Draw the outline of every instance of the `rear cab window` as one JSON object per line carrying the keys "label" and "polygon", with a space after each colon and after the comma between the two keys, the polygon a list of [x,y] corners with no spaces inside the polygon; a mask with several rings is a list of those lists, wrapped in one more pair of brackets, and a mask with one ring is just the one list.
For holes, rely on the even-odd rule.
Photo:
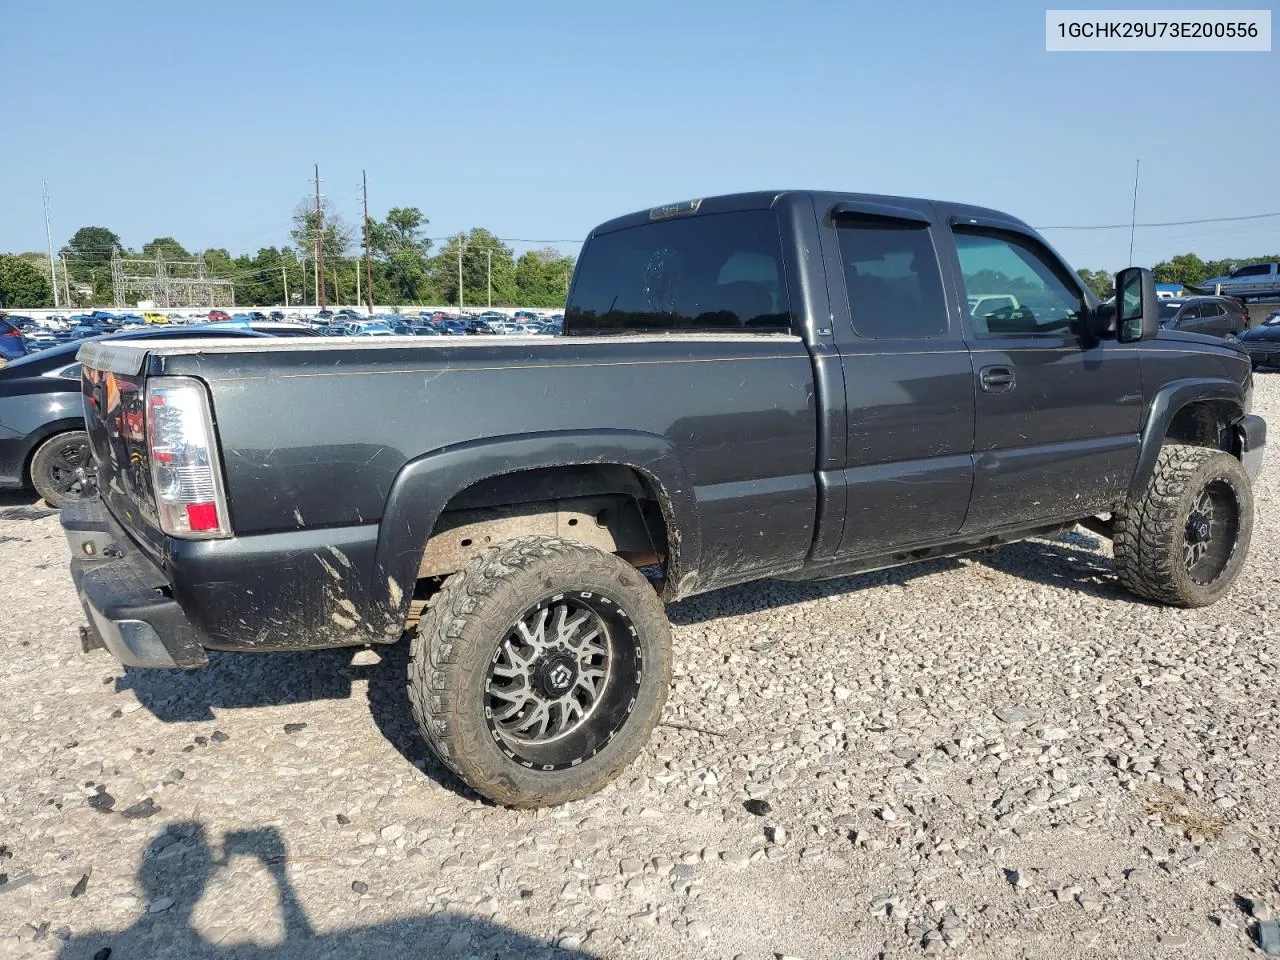
{"label": "rear cab window", "polygon": [[948,332],[948,316],[937,257],[927,224],[870,217],[866,218],[842,218],[835,223],[854,332],[861,338],[875,339],[940,337]]}
{"label": "rear cab window", "polygon": [[635,332],[727,332],[791,333],[792,323],[777,215],[771,210],[744,211],[693,215],[649,222],[594,236],[583,251],[564,321],[565,335],[625,334]]}

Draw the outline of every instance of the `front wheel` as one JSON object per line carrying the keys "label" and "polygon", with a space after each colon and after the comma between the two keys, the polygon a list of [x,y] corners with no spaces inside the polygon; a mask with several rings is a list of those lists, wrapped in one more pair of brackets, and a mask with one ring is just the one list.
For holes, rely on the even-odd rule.
{"label": "front wheel", "polygon": [[660,717],[672,673],[670,630],[661,601],[643,576],[625,561],[577,542],[534,535],[493,546],[447,580],[422,620],[410,646],[409,687],[417,724],[439,758],[480,794],[505,806],[524,807],[555,805],[588,796],[612,780],[638,755]]}
{"label": "front wheel", "polygon": [[1173,606],[1200,607],[1214,603],[1228,591],[1243,566],[1252,533],[1254,510],[1251,484],[1239,460],[1218,449],[1170,443],[1163,446],[1144,495],[1115,512],[1113,540],[1117,573],[1123,584],[1136,594]]}

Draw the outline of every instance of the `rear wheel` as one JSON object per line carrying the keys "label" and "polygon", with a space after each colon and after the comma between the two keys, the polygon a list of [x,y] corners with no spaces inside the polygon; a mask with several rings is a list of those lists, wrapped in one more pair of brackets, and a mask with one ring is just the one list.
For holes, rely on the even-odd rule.
{"label": "rear wheel", "polygon": [[1175,606],[1198,607],[1213,603],[1228,591],[1242,568],[1251,538],[1254,511],[1251,484],[1239,460],[1219,449],[1167,443],[1161,450],[1143,498],[1131,501],[1114,515],[1114,546],[1117,574],[1127,588],[1142,596]]}
{"label": "rear wheel", "polygon": [[84,431],[69,431],[52,436],[40,446],[32,458],[30,466],[31,483],[44,500],[52,507],[59,508],[71,501],[91,498],[97,494],[96,468],[93,463],[87,435]]}
{"label": "rear wheel", "polygon": [[412,705],[420,728],[439,758],[482,795],[508,806],[529,807],[557,804],[587,796],[607,784],[638,755],[661,715],[671,674],[670,633],[662,603],[644,577],[622,559],[575,542],[548,537],[526,537],[492,547],[448,579],[420,624],[411,646],[409,681]]}

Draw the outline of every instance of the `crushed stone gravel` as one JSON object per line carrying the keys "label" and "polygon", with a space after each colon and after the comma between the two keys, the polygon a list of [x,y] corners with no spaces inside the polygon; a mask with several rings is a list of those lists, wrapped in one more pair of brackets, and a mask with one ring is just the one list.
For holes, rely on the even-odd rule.
{"label": "crushed stone gravel", "polygon": [[[1279,453],[1272,451],[1256,487],[1257,519],[1250,559],[1229,597],[1206,610],[1172,610],[1134,599],[1116,584],[1108,543],[1082,530],[982,554],[818,583],[761,582],[672,605],[676,671],[664,721],[637,762],[600,795],[553,810],[514,812],[483,803],[430,758],[406,708],[404,643],[367,657],[348,651],[215,657],[196,673],[126,670],[101,651],[85,655],[58,519],[19,497],[0,502],[0,803],[0,955],[6,958],[303,957],[801,957],[811,960],[952,953],[977,957],[1243,957],[1280,951],[1280,730]],[[1258,373],[1255,412],[1280,425],[1280,373]]]}

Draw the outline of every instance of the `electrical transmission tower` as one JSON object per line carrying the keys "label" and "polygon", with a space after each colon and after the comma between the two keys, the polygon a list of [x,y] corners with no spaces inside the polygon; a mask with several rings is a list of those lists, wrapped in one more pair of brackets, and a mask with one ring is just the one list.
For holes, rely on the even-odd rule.
{"label": "electrical transmission tower", "polygon": [[208,277],[202,256],[189,260],[167,260],[159,250],[152,259],[122,257],[119,247],[112,250],[111,271],[115,308],[125,309],[127,292],[135,292],[138,300],[150,300],[160,309],[203,307],[235,307],[234,281],[228,279]]}

